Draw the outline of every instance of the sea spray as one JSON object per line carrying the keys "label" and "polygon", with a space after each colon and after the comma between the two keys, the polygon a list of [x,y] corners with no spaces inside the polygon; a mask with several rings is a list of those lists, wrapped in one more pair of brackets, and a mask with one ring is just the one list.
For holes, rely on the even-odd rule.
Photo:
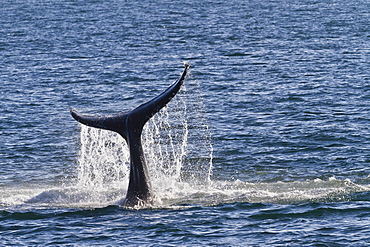
{"label": "sea spray", "polygon": [[81,142],[78,171],[78,178],[77,185],[81,187],[98,189],[96,188],[103,188],[109,184],[127,179],[129,174],[129,170],[128,166],[129,162],[129,155],[127,145],[122,137],[118,134],[110,131],[87,127],[88,126],[81,125],[81,134],[80,138]]}
{"label": "sea spray", "polygon": [[[151,119],[147,123],[144,128],[142,138],[143,146],[151,181],[155,196],[158,202],[167,199],[171,200],[179,194],[190,193],[196,186],[209,184],[212,167],[212,149],[210,133],[204,112],[204,107],[198,84],[192,87],[191,92],[187,92],[185,86],[168,106],[164,108]],[[123,138],[116,133],[109,131],[92,128],[82,125],[80,139],[81,145],[78,163],[78,172],[77,187],[92,191],[93,196],[100,197],[109,190],[127,190],[129,175],[129,152],[126,143]]]}

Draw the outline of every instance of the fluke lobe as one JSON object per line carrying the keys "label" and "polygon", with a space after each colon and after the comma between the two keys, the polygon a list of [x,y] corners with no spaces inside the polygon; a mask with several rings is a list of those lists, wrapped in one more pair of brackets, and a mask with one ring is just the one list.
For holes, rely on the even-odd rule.
{"label": "fluke lobe", "polygon": [[149,101],[128,112],[120,112],[116,114],[101,116],[89,116],[78,113],[75,109],[71,109],[71,114],[73,118],[82,124],[92,127],[114,131],[120,134],[127,142],[130,154],[130,168],[129,183],[126,198],[122,201],[122,205],[128,207],[141,206],[151,204],[152,195],[151,184],[149,178],[147,166],[145,160],[141,139],[142,131],[145,123],[169,102],[177,94],[187,75],[190,65],[186,62],[185,68],[180,78],[169,87],[161,94]]}

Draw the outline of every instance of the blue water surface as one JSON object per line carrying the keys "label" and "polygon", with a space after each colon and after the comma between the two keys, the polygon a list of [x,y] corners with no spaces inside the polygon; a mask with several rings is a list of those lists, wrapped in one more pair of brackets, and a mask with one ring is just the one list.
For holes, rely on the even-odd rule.
{"label": "blue water surface", "polygon": [[[175,246],[367,246],[370,242],[370,129],[370,2],[350,0],[226,1],[148,1],[144,2],[116,0],[36,1],[28,0],[1,1],[0,6],[0,166],[0,244],[4,246],[94,246]],[[69,114],[69,107],[93,114],[112,113],[130,109],[156,96],[175,80],[182,71],[184,62],[191,63],[191,72],[185,83],[186,89],[176,96],[167,111],[184,102],[187,107],[180,108],[190,123],[201,122],[209,131],[209,137],[188,138],[188,152],[180,178],[181,186],[169,187],[171,197],[163,197],[161,206],[133,210],[120,207],[110,201],[125,195],[126,187],[119,185],[94,201],[94,187],[82,190],[76,187],[80,179],[79,160],[81,153],[80,127]],[[193,181],[191,174],[199,172],[199,160],[209,159],[210,173]],[[189,133],[197,133],[198,127],[189,124]]]}

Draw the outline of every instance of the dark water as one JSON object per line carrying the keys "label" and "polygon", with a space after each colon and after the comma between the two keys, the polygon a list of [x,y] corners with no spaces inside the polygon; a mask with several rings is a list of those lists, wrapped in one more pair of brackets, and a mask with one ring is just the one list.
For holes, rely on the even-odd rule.
{"label": "dark water", "polygon": [[[146,1],[21,1],[0,2],[0,142],[0,243],[5,246],[58,245],[92,246],[138,245],[309,246],[366,246],[370,241],[370,153],[369,111],[370,107],[370,1],[266,1]],[[115,201],[124,196],[127,183],[125,172],[106,161],[101,176],[94,171],[94,184],[86,168],[94,161],[82,162],[84,141],[94,148],[101,138],[80,127],[69,115],[69,106],[88,113],[110,113],[130,109],[160,93],[181,73],[184,61],[191,63],[191,73],[186,82],[186,87],[167,108],[172,127],[179,118],[184,129],[189,131],[185,152],[175,170],[169,173],[168,163],[150,170],[158,202],[153,208],[130,210],[116,206]],[[90,180],[83,180],[86,173]],[[157,173],[159,168],[166,172]]]}

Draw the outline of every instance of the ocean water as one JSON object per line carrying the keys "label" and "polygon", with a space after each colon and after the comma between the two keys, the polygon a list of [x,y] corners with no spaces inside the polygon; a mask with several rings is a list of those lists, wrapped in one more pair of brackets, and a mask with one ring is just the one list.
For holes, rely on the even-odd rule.
{"label": "ocean water", "polygon": [[[121,0],[53,1],[16,0],[0,2],[0,246],[210,246],[366,246],[370,244],[370,114],[370,1],[265,0],[257,1],[125,1]],[[178,95],[146,125],[143,138],[150,176],[155,194],[153,207],[129,209],[117,205],[125,195],[128,182],[128,153],[124,141],[116,134],[79,125],[69,114],[70,106],[84,113],[100,115],[132,109],[161,93],[182,73],[184,61],[191,64],[190,74]]]}

